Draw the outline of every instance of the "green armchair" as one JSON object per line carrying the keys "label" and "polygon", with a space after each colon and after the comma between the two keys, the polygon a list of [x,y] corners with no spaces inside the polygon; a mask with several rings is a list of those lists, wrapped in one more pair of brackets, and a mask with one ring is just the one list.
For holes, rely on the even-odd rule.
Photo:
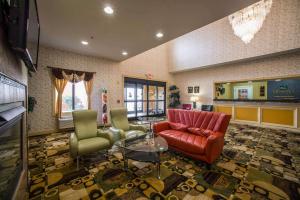
{"label": "green armchair", "polygon": [[90,153],[102,150],[107,150],[113,145],[114,141],[114,136],[109,132],[104,132],[100,130],[97,130],[97,112],[90,110],[82,110],[80,111],[75,111],[72,113],[73,117],[73,120],[75,128],[75,132],[71,133],[70,138],[70,151],[72,157],[77,159],[77,170],[79,167],[79,156]]}
{"label": "green armchair", "polygon": [[111,109],[110,112],[111,123],[112,127],[110,129],[111,132],[115,134],[119,134],[120,136],[120,138],[127,138],[134,137],[145,134],[147,132],[147,128],[145,126],[141,125],[137,125],[129,124],[127,116],[127,109],[125,108],[117,108],[115,109]]}

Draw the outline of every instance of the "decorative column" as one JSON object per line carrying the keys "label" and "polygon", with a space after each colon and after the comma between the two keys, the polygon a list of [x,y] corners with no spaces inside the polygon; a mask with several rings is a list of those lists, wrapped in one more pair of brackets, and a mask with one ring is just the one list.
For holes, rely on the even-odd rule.
{"label": "decorative column", "polygon": [[105,126],[108,122],[107,111],[107,91],[104,87],[102,90],[101,98],[102,96],[102,122],[104,126],[105,128]]}

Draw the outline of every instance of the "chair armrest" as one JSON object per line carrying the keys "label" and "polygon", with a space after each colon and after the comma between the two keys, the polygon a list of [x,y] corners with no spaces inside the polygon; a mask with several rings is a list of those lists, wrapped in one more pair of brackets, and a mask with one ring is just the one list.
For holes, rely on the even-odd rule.
{"label": "chair armrest", "polygon": [[212,134],[207,138],[207,140],[205,148],[205,153],[209,159],[209,163],[212,163],[215,159],[219,157],[222,152],[224,144],[224,138],[221,132],[216,132]]}
{"label": "chair armrest", "polygon": [[147,130],[146,126],[142,125],[139,125],[129,124],[129,129],[132,130],[139,130],[145,132],[147,132]]}
{"label": "chair armrest", "polygon": [[109,130],[110,131],[114,134],[118,134],[120,136],[120,140],[121,139],[125,138],[125,134],[123,130],[122,129],[118,129],[113,127],[110,127]]}
{"label": "chair armrest", "polygon": [[153,124],[153,131],[154,133],[158,133],[162,131],[170,129],[169,124],[169,122],[165,121],[164,122],[160,122]]}
{"label": "chair armrest", "polygon": [[73,131],[70,136],[70,152],[72,157],[75,158],[77,157],[78,153],[78,140],[76,135]]}
{"label": "chair armrest", "polygon": [[110,143],[111,146],[117,141],[121,139],[120,137],[120,133],[118,132],[113,132],[109,130],[108,131],[104,131],[100,129],[97,130],[97,135],[98,137],[102,137],[108,139]]}

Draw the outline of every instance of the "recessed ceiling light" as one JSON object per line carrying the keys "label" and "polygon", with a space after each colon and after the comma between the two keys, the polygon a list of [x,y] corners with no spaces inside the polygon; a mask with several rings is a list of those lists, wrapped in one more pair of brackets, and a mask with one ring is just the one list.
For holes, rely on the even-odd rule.
{"label": "recessed ceiling light", "polygon": [[105,7],[104,8],[104,12],[107,14],[112,15],[114,12],[115,11],[111,8],[113,7],[107,6]]}
{"label": "recessed ceiling light", "polygon": [[123,50],[122,55],[127,56],[128,54],[128,52],[124,51]]}
{"label": "recessed ceiling light", "polygon": [[161,32],[157,32],[159,33],[156,33],[156,37],[159,38],[161,38],[165,35]]}
{"label": "recessed ceiling light", "polygon": [[89,43],[86,41],[82,41],[80,42],[84,45],[88,45]]}

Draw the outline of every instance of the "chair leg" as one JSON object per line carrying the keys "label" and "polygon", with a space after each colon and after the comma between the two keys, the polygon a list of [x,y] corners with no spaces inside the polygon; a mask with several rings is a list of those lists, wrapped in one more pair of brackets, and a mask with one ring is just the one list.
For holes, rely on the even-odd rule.
{"label": "chair leg", "polygon": [[77,165],[77,170],[79,170],[79,157],[78,155],[76,159]]}
{"label": "chair leg", "polygon": [[212,166],[212,164],[206,163],[206,166],[207,170],[211,170]]}
{"label": "chair leg", "polygon": [[107,150],[105,150],[104,153],[105,158],[108,160],[109,158],[109,151]]}

